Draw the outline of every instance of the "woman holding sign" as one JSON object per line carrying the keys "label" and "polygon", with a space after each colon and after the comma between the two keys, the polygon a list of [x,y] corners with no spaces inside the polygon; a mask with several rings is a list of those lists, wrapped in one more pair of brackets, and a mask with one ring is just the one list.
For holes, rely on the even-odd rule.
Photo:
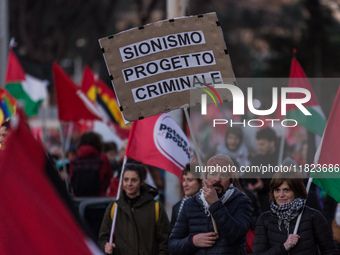
{"label": "woman holding sign", "polygon": [[[323,254],[332,255],[338,254],[329,225],[323,216],[320,212],[305,205],[305,201],[307,197],[306,189],[303,183],[301,174],[297,172],[279,172],[274,175],[270,183],[270,192],[271,210],[260,215],[258,219],[255,231],[255,237],[253,249],[253,255],[262,254],[269,254],[273,255],[278,254]],[[293,234],[299,213],[302,213],[301,221],[298,229],[297,234]]]}
{"label": "woman holding sign", "polygon": [[[159,193],[153,188],[143,183],[146,177],[146,171],[141,164],[126,164],[123,176],[123,190],[122,195],[117,202],[112,202],[108,207],[104,216],[99,235],[99,247],[108,254],[144,254],[155,255],[160,254],[164,255],[168,253],[167,243],[170,230],[169,221],[163,206],[153,199]],[[113,243],[109,244],[114,208],[118,205],[117,219],[114,232]]]}

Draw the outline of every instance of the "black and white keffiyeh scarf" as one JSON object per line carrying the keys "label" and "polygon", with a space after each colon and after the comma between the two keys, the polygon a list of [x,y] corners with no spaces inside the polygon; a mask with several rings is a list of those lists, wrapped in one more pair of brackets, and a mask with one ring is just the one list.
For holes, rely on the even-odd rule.
{"label": "black and white keffiyeh scarf", "polygon": [[[223,195],[219,198],[223,204],[228,201],[228,200],[235,191],[233,184],[230,184],[229,188],[227,189]],[[199,199],[201,200],[203,204],[204,210],[207,216],[210,216],[209,208],[210,206],[207,201],[206,201],[204,196],[203,189],[200,189],[200,190],[198,194]]]}
{"label": "black and white keffiyeh scarf", "polygon": [[272,201],[270,206],[272,213],[276,215],[279,219],[278,222],[278,226],[281,232],[281,227],[282,221],[284,224],[286,229],[288,230],[289,226],[289,222],[298,216],[305,204],[305,200],[300,198],[295,198],[291,203],[287,203],[282,205],[278,205],[276,204]]}

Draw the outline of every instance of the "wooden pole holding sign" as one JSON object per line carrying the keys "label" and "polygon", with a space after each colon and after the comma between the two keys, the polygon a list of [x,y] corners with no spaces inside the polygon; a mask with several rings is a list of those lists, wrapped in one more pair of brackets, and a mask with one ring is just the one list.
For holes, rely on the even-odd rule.
{"label": "wooden pole holding sign", "polygon": [[[184,108],[184,110],[187,122],[189,127],[190,133],[196,154],[199,165],[202,170],[202,165],[203,166],[199,151],[195,136],[194,135],[194,134],[191,122],[188,111],[188,108]],[[218,232],[215,220],[214,221],[212,214],[211,217],[213,225],[214,231],[214,232],[218,234]],[[201,176],[202,180],[206,179],[205,174],[204,176],[203,170],[201,173]],[[207,187],[205,182],[203,181],[205,187]]]}

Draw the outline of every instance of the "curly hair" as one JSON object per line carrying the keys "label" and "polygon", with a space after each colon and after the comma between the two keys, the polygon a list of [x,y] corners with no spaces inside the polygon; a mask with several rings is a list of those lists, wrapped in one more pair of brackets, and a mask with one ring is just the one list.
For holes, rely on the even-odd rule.
{"label": "curly hair", "polygon": [[147,176],[147,172],[145,168],[142,164],[136,163],[127,163],[124,168],[124,174],[127,171],[132,171],[136,172],[139,177],[141,183],[143,183],[145,180]]}

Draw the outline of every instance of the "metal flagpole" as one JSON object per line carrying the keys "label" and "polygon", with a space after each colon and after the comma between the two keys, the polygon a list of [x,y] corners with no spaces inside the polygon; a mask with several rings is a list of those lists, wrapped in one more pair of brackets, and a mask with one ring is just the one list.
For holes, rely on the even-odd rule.
{"label": "metal flagpole", "polygon": [[[297,233],[301,220],[304,209],[303,208],[297,219],[297,222],[296,222],[293,234],[297,234]],[[314,178],[310,177],[307,184],[306,189],[307,195],[307,197],[311,186],[311,184],[313,179]]]}
{"label": "metal flagpole", "polygon": [[[63,160],[65,157],[65,140],[63,134],[63,122],[60,122],[60,127],[59,131],[60,135],[60,139],[62,144],[61,148],[62,150],[62,154]],[[71,194],[70,188],[69,185],[69,180],[67,176],[67,173],[65,160],[62,161],[63,166],[63,170],[65,178],[66,188],[68,193]],[[68,123],[70,122],[66,122],[66,124]]]}
{"label": "metal flagpole", "polygon": [[[116,201],[117,201],[118,201],[120,197],[122,181],[124,172],[125,166],[127,160],[127,156],[125,154],[124,158],[121,171],[119,184],[118,188]],[[116,202],[115,210],[114,211],[112,222],[110,237],[109,242],[111,245],[113,242],[113,237],[115,226],[117,215],[118,207],[118,203]]]}

